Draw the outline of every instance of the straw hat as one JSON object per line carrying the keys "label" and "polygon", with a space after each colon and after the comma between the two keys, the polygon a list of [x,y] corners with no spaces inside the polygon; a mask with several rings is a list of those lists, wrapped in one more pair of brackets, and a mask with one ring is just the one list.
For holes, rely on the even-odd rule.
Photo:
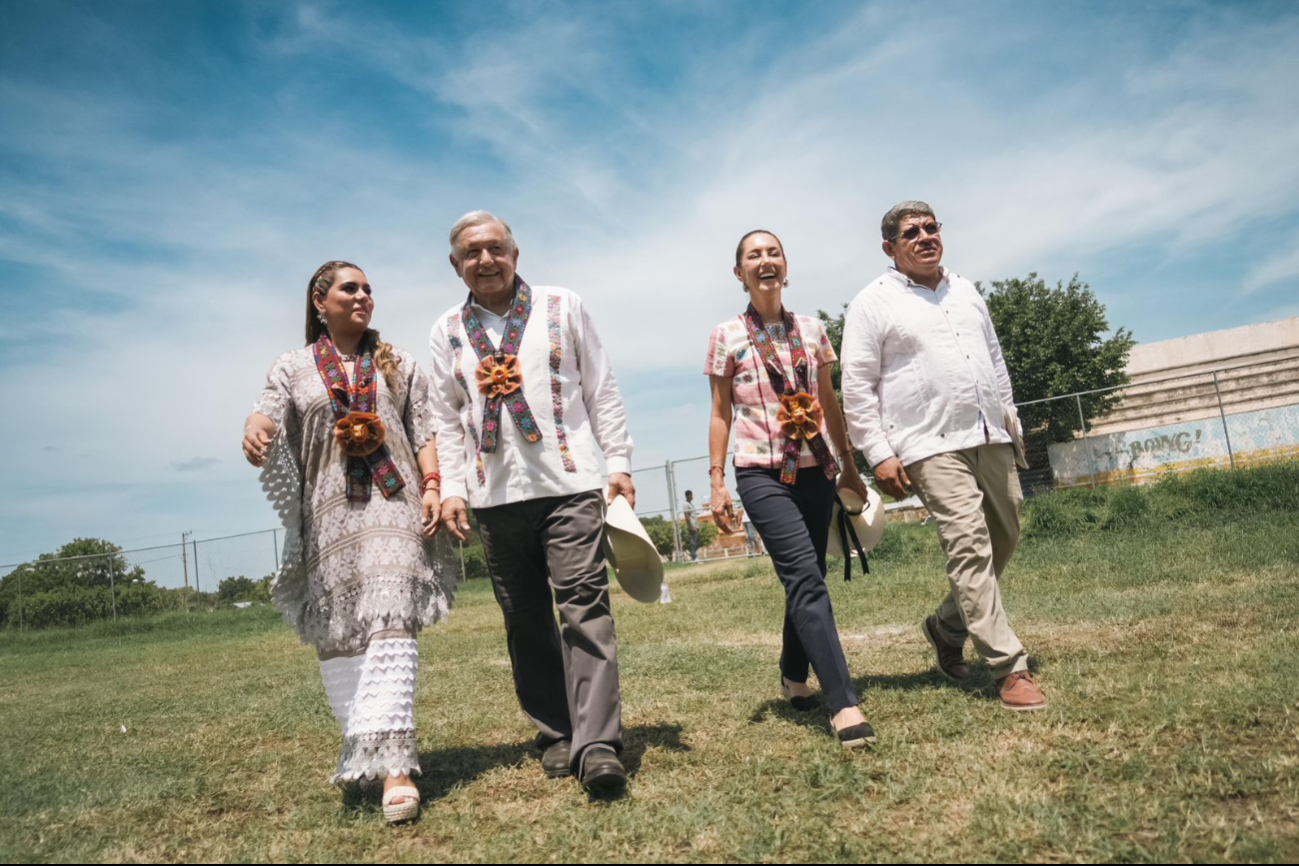
{"label": "straw hat", "polygon": [[838,530],[841,510],[846,512],[864,551],[869,552],[877,545],[883,533],[885,522],[885,512],[879,493],[867,487],[868,501],[863,503],[858,495],[850,489],[840,487],[831,524],[827,548],[827,555],[839,557],[846,557]]}
{"label": "straw hat", "polygon": [[659,601],[663,579],[663,561],[627,500],[621,495],[616,497],[606,511],[605,546],[608,559],[622,588],[634,599],[646,603]]}

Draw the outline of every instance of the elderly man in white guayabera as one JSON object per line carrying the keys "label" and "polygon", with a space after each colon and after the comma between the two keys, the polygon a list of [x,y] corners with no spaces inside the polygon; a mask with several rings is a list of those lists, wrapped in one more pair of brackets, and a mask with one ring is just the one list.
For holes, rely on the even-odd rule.
{"label": "elderly man in white guayabera", "polygon": [[619,494],[635,505],[630,466],[632,444],[615,375],[582,299],[565,288],[530,286],[515,273],[519,252],[509,225],[486,211],[474,211],[459,219],[450,232],[450,262],[469,289],[469,297],[440,316],[430,337],[442,464],[443,524],[457,538],[465,539],[467,504],[476,514],[495,594],[503,611],[516,691],[524,712],[538,729],[544,772],[553,779],[577,773],[583,786],[596,795],[616,795],[626,787],[626,774],[618,756],[622,747],[617,650],[602,543],[605,505],[597,448],[603,453],[609,473],[608,502]]}
{"label": "elderly man in white guayabera", "polygon": [[1002,706],[1018,711],[1042,709],[1046,701],[1028,669],[1028,655],[1008,623],[998,582],[1017,544],[1022,494],[1016,471],[1014,445],[1019,435],[1011,383],[987,307],[973,283],[943,267],[941,226],[928,204],[912,200],[893,207],[882,220],[883,250],[894,262],[887,272],[861,291],[847,310],[842,350],[842,397],[852,444],[867,456],[881,490],[902,499],[913,489],[937,521],[951,588],[938,610],[922,623],[924,634],[936,652],[938,670],[957,681],[969,676],[962,652],[969,638],[996,678]]}

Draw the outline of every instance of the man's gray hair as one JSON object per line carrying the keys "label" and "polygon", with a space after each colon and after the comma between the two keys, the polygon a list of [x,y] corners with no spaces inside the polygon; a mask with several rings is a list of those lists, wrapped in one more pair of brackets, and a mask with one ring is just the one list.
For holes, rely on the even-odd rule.
{"label": "man's gray hair", "polygon": [[925,202],[912,200],[900,203],[891,208],[883,218],[881,225],[882,238],[887,241],[893,241],[898,235],[902,221],[908,217],[917,215],[928,216],[937,220],[931,207]]}
{"label": "man's gray hair", "polygon": [[518,248],[511,229],[507,222],[485,210],[475,210],[467,213],[457,220],[450,230],[449,240],[452,254],[458,259],[462,258],[457,244],[459,236],[468,228],[489,223],[495,223],[501,226],[504,230],[510,253]]}

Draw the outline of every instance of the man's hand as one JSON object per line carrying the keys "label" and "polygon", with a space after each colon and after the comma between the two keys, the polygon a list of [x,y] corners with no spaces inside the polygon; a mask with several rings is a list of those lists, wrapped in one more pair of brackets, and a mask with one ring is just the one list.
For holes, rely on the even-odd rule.
{"label": "man's hand", "polygon": [[630,475],[625,473],[612,473],[609,478],[609,485],[606,503],[611,504],[618,495],[622,495],[633,509],[635,505],[635,489]]}
{"label": "man's hand", "polygon": [[462,542],[467,542],[470,528],[467,515],[467,503],[462,497],[451,497],[441,502],[441,523],[452,536]]}
{"label": "man's hand", "polygon": [[896,457],[891,457],[874,468],[874,477],[879,487],[887,494],[897,500],[904,499],[911,495],[911,483],[900,460]]}

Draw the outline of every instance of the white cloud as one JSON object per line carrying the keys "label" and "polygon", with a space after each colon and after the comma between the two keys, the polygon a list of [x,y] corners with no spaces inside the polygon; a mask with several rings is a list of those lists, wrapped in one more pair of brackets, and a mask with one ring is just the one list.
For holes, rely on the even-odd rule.
{"label": "white cloud", "polygon": [[[1299,29],[1245,23],[1218,9],[1166,49],[1095,49],[1089,69],[1041,72],[1053,46],[1106,45],[1122,25],[1095,23],[1092,32],[1053,33],[1042,24],[955,6],[936,23],[874,5],[801,44],[776,24],[745,30],[706,53],[682,53],[678,87],[665,93],[638,77],[616,48],[630,38],[612,13],[598,24],[560,11],[504,31],[482,51],[336,7],[302,5],[293,29],[260,43],[267,56],[321,56],[373,66],[419,98],[445,149],[417,154],[380,135],[320,135],[316,124],[325,106],[287,107],[280,122],[220,140],[149,137],[147,95],[121,94],[111,102],[26,82],[0,81],[0,104],[39,119],[9,144],[27,160],[43,156],[59,183],[15,179],[0,197],[0,213],[26,230],[0,236],[0,256],[52,269],[64,282],[122,303],[117,313],[90,309],[0,325],[5,340],[62,333],[75,348],[3,370],[24,377],[59,461],[33,447],[20,473],[73,482],[175,483],[170,465],[211,454],[213,483],[247,486],[249,504],[261,497],[237,450],[242,421],[275,354],[298,343],[306,278],[321,260],[342,256],[362,263],[377,288],[379,327],[423,360],[428,325],[465,292],[445,262],[445,229],[463,211],[483,205],[511,219],[522,246],[521,272],[532,282],[568,285],[586,296],[623,380],[641,382],[659,370],[693,392],[672,398],[673,412],[631,422],[645,455],[692,456],[703,452],[708,403],[701,362],[709,330],[744,303],[730,269],[735,239],[758,224],[781,233],[791,259],[791,308],[836,310],[886,265],[877,237],[878,216],[898,199],[928,197],[947,223],[948,262],[965,274],[986,280],[1029,271],[1063,277],[1118,250],[1142,249],[1151,260],[1174,260],[1217,242],[1260,211],[1292,219],[1299,201],[1299,103],[1291,81],[1299,70]],[[1299,275],[1299,259],[1290,249],[1248,271],[1245,292]],[[184,528],[231,520],[195,504]],[[246,528],[270,522],[270,510],[257,505]],[[116,247],[149,251],[140,257],[101,254]]]}

